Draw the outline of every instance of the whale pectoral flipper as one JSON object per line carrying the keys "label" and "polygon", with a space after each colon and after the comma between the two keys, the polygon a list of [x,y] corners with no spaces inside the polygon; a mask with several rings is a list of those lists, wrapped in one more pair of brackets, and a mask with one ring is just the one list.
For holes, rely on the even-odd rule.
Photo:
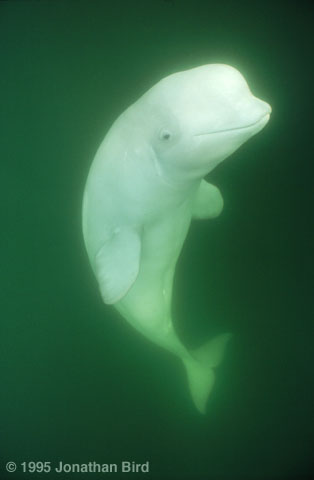
{"label": "whale pectoral flipper", "polygon": [[201,182],[196,194],[193,205],[192,212],[193,218],[200,219],[216,218],[221,212],[223,208],[223,199],[219,189],[215,186],[207,182],[203,179]]}
{"label": "whale pectoral flipper", "polygon": [[103,245],[98,252],[95,258],[95,271],[102,297],[106,304],[113,304],[123,298],[135,281],[139,271],[141,245],[141,241],[137,232],[131,229],[126,228],[124,229],[117,229],[113,234]]}

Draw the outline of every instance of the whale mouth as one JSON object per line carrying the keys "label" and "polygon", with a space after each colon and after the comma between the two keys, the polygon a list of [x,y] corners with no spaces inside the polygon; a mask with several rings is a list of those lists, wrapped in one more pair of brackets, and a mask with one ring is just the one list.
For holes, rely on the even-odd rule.
{"label": "whale mouth", "polygon": [[193,135],[196,136],[203,136],[215,134],[220,133],[225,133],[233,131],[239,131],[249,129],[249,128],[258,126],[260,124],[265,122],[265,124],[267,123],[270,117],[270,112],[268,112],[256,121],[250,124],[240,127],[236,127],[227,129],[219,130],[212,131],[198,134]]}

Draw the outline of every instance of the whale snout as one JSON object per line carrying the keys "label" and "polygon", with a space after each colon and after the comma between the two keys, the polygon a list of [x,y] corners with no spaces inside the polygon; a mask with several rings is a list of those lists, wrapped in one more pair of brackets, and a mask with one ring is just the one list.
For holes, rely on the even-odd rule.
{"label": "whale snout", "polygon": [[266,102],[254,96],[251,95],[244,100],[240,100],[238,104],[231,110],[230,118],[232,119],[230,123],[227,118],[224,131],[234,130],[238,130],[240,131],[248,129],[248,130],[253,132],[257,128],[259,132],[261,126],[265,126],[268,121],[269,121],[272,110],[270,105]]}
{"label": "whale snout", "polygon": [[267,108],[267,114],[269,114],[269,116],[272,112],[272,108],[268,103],[264,102],[263,102]]}
{"label": "whale snout", "polygon": [[267,115],[271,116],[270,115],[272,111],[272,109],[270,105],[266,102],[258,98],[254,97],[255,104],[253,110],[256,111],[257,115],[261,117],[261,118]]}
{"label": "whale snout", "polygon": [[[255,97],[254,98],[254,108],[252,108],[252,112],[253,116],[251,125],[247,125],[249,127],[253,127],[254,134],[255,133],[256,133],[262,129],[268,122],[269,121],[272,110],[271,106],[266,102]],[[243,125],[245,129],[246,125]]]}
{"label": "whale snout", "polygon": [[[240,98],[238,102],[236,102],[234,106],[230,108],[230,112],[232,112],[230,115],[232,119],[233,127],[244,128],[258,123],[264,119],[265,119],[267,115],[269,120],[272,109],[270,105],[266,102],[256,97],[249,93],[246,97]],[[226,120],[226,125],[228,124],[228,120]]]}

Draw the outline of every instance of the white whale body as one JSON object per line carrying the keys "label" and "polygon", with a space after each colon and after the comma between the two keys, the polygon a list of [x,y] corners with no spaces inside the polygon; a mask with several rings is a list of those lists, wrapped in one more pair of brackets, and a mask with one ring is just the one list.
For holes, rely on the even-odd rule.
{"label": "white whale body", "polygon": [[223,199],[218,188],[204,180],[205,176],[246,141],[261,130],[269,120],[271,109],[267,103],[253,96],[244,78],[235,68],[221,64],[210,64],[173,74],[161,80],[123,113],[114,123],[98,149],[89,173],[83,198],[83,234],[88,255],[104,302],[113,305],[131,325],[150,340],[173,353],[181,359],[186,369],[191,396],[198,410],[204,414],[208,396],[214,384],[214,368],[220,363],[230,334],[225,333],[213,339],[194,351],[188,350],[179,339],[174,329],[171,314],[172,287],[176,264],[192,219],[210,219],[219,215],[223,207]]}

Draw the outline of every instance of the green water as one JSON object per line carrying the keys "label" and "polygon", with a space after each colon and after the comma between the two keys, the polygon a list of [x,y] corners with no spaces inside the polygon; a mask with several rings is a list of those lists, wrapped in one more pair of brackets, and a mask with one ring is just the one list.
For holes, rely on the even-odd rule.
{"label": "green water", "polygon": [[[311,478],[313,467],[313,232],[313,185],[312,42],[313,8],[309,1],[277,1],[273,2],[120,0],[84,2],[33,1],[0,2],[0,117],[1,225],[0,422],[0,479],[25,479],[104,478],[102,473],[23,473],[21,462],[51,462],[52,469],[62,463],[118,463],[123,461],[150,462],[150,473],[106,473],[105,478],[189,479],[202,480]],[[219,332],[230,331],[234,333],[204,417],[196,411],[189,396],[183,369],[174,357],[145,340],[129,327],[112,308],[103,305],[83,247],[80,219],[82,194],[89,167],[98,146],[116,116],[165,75],[206,63],[225,63],[235,66],[245,76],[254,94],[273,105],[272,117],[265,129],[226,160],[208,178],[221,189],[226,204],[223,213],[217,220],[193,222],[177,268],[173,304],[176,329],[187,346],[195,346]],[[18,465],[15,473],[6,473],[5,464],[12,460]]]}

